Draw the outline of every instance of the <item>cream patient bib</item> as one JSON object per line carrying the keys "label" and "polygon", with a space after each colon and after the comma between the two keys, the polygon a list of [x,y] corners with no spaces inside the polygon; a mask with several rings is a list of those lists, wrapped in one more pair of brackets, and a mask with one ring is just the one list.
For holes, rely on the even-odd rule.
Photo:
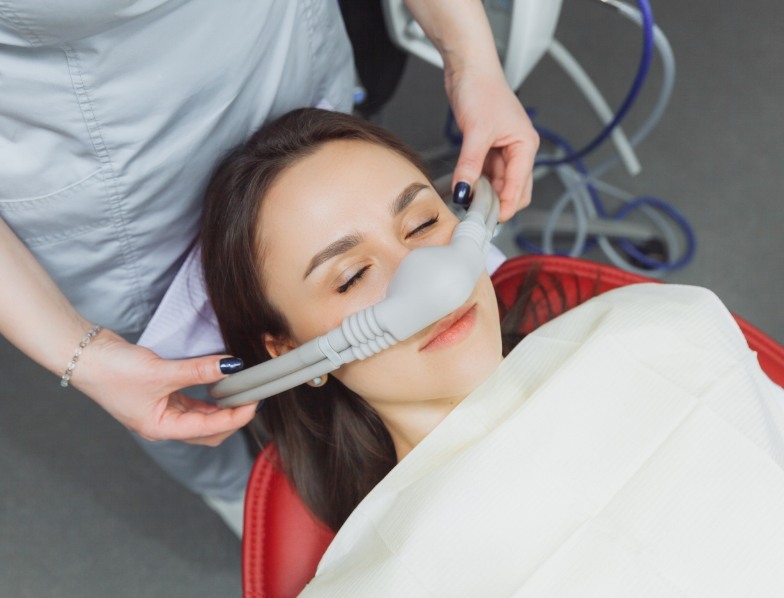
{"label": "cream patient bib", "polygon": [[641,284],[602,294],[532,333],[507,357],[493,376],[471,394],[365,498],[338,533],[303,596],[582,597],[784,597],[784,413],[780,407],[784,392],[764,375],[730,314],[711,292],[690,286]]}

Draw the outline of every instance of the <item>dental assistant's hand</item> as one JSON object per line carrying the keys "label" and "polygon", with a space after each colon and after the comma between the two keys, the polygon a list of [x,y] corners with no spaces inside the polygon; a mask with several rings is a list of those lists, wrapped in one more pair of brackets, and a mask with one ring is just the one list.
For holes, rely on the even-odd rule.
{"label": "dental assistant's hand", "polygon": [[462,180],[473,186],[481,174],[485,174],[500,197],[500,222],[508,220],[519,210],[527,206],[531,202],[533,164],[539,144],[539,137],[519,100],[509,87],[500,69],[469,68],[461,73],[446,72],[446,90],[458,125],[463,135],[463,142],[453,176],[452,189]]}
{"label": "dental assistant's hand", "polygon": [[481,0],[404,0],[406,4],[443,57],[446,91],[458,125],[463,135],[463,142],[453,178],[452,189],[461,181],[473,186],[481,174],[486,174],[501,199],[499,219],[506,222],[516,211],[528,205],[531,199],[533,162],[539,143],[539,138],[521,104],[506,82],[498,56],[492,31]]}
{"label": "dental assistant's hand", "polygon": [[504,222],[531,202],[532,172],[539,138],[521,104],[507,83],[496,51],[493,33],[481,0],[405,0],[406,4],[443,57],[446,92],[463,136],[463,143],[452,180],[452,190],[461,181],[473,186],[482,173],[486,174],[501,200],[500,220]]}
{"label": "dental assistant's hand", "polygon": [[[215,382],[224,377],[219,368],[220,356],[205,357],[176,361],[164,360],[148,349],[129,343],[109,330],[103,329],[85,346],[71,375],[70,384],[82,391],[128,428],[151,440],[176,439],[192,443],[216,445],[254,417],[254,405],[223,410],[209,404],[191,399],[178,392],[184,387]],[[0,294],[0,334],[29,357],[53,373],[52,384],[56,386],[85,334],[94,326],[76,311],[48,274],[2,218],[0,218],[0,270],[3,274],[3,290]]]}
{"label": "dental assistant's hand", "polygon": [[219,367],[221,355],[178,360],[165,360],[146,348],[129,343],[109,330],[102,330],[85,348],[71,379],[71,385],[79,389],[98,403],[119,422],[148,440],[176,439],[195,444],[216,446],[238,429],[250,422],[255,413],[255,404],[223,409],[208,403],[190,398],[178,391],[185,387],[216,382],[225,377]]}

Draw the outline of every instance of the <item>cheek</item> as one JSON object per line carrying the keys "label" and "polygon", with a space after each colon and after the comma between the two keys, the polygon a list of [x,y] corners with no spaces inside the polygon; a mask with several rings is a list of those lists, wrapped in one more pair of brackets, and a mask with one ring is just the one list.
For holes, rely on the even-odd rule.
{"label": "cheek", "polygon": [[370,403],[381,402],[417,401],[427,397],[431,390],[430,376],[424,375],[415,347],[409,349],[404,342],[362,361],[356,361],[342,367],[332,374],[342,383]]}
{"label": "cheek", "polygon": [[336,300],[302,299],[291,303],[285,313],[290,314],[297,313],[299,317],[286,315],[286,318],[295,341],[301,344],[323,335],[340,326],[344,319],[382,300],[386,289],[386,284],[372,284],[368,283],[360,290],[349,293],[347,298]]}

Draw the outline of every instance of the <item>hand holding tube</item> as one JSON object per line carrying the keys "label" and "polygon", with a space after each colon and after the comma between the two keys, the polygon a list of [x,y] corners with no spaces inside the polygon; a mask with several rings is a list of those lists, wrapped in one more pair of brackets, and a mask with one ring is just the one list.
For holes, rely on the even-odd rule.
{"label": "hand holding tube", "polygon": [[509,88],[501,72],[495,74],[472,69],[447,78],[447,91],[457,124],[463,135],[463,142],[453,177],[453,187],[462,181],[473,184],[481,174],[486,175],[500,196],[501,204],[499,220],[503,222],[509,219],[519,210],[527,206],[531,202],[533,164],[539,144],[539,138],[519,100]]}
{"label": "hand holding tube", "polygon": [[[177,391],[183,387],[214,382],[224,377],[218,366],[220,355],[179,361],[165,361],[149,350],[129,343],[105,328],[94,336],[78,355],[78,363],[67,382],[89,396],[125,426],[151,440],[178,439],[193,443],[215,445],[253,418],[253,405],[234,410],[221,410],[210,404],[188,398]],[[56,385],[74,356],[74,350],[93,324],[84,319],[67,300],[49,276],[1,218],[0,221],[0,269],[4,274],[5,285],[0,296],[0,333],[29,357],[53,373],[52,384]]]}
{"label": "hand holding tube", "polygon": [[254,405],[233,409],[221,409],[215,405],[188,397],[178,390],[189,386],[214,383],[225,377],[220,368],[221,356],[211,356],[180,360],[165,360],[146,348],[129,343],[110,331],[103,330],[81,356],[72,384],[97,402],[119,422],[148,440],[176,439],[190,443],[215,446],[251,420],[255,411]]}
{"label": "hand holding tube", "polygon": [[482,3],[472,0],[404,0],[407,6],[439,51],[444,61],[445,87],[457,124],[463,135],[463,143],[452,181],[452,189],[461,181],[473,186],[482,173],[487,176],[500,197],[501,204],[499,220],[503,222],[511,218],[516,211],[528,205],[531,201],[533,164],[539,144],[539,138],[523,107],[504,77],[490,25]]}

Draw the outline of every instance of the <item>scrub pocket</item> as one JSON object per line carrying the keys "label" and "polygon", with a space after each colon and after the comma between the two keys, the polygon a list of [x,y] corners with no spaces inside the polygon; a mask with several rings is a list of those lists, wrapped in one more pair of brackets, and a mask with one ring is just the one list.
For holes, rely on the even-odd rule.
{"label": "scrub pocket", "polygon": [[88,231],[111,226],[109,215],[96,206],[102,193],[99,169],[82,179],[66,187],[45,195],[29,198],[0,199],[0,214],[23,241],[31,250],[67,241],[83,234]]}
{"label": "scrub pocket", "polygon": [[[56,191],[35,197],[21,198],[0,198],[0,215],[29,249],[73,304],[86,317],[105,326],[116,327],[121,320],[127,319],[132,310],[131,285],[125,262],[120,230],[116,228],[100,170],[96,170],[78,181]],[[124,295],[118,302],[113,298]]]}

